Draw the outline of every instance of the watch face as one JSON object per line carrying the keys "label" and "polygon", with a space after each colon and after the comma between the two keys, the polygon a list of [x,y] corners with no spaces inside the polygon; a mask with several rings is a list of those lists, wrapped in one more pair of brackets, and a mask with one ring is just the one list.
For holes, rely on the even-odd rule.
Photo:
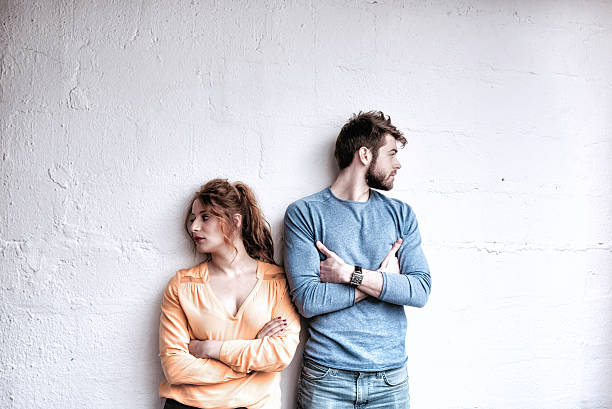
{"label": "watch face", "polygon": [[354,271],[351,277],[351,285],[358,286],[361,284],[363,278],[363,274],[360,273],[360,272]]}

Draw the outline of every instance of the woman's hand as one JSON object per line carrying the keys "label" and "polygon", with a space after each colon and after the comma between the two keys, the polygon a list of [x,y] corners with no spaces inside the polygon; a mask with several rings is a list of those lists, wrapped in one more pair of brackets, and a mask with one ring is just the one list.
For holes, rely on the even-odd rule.
{"label": "woman's hand", "polygon": [[207,359],[208,358],[219,360],[220,351],[224,341],[212,340],[194,340],[196,339],[190,341],[188,347],[189,353],[197,358]]}
{"label": "woman's hand", "polygon": [[256,339],[262,339],[268,336],[275,336],[280,334],[287,326],[286,320],[281,318],[282,317],[277,317],[265,324],[256,336]]}
{"label": "woman's hand", "polygon": [[[187,346],[190,354],[197,358],[208,359],[215,359],[219,361],[220,351],[224,341],[212,340],[200,340],[192,339]],[[287,326],[286,320],[278,317],[266,323],[258,333],[255,339],[262,339],[268,336],[275,336],[280,334]]]}

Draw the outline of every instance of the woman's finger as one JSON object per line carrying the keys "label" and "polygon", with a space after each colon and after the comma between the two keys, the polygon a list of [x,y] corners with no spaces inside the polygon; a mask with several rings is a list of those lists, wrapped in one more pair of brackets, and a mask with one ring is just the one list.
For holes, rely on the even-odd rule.
{"label": "woman's finger", "polygon": [[287,325],[285,320],[279,317],[272,320],[265,324],[259,332],[256,337],[257,339],[261,339],[267,336],[272,336],[269,334],[275,334],[279,329],[282,330]]}
{"label": "woman's finger", "polygon": [[286,322],[281,320],[281,321],[276,322],[271,325],[267,326],[264,336],[272,336],[278,333],[284,329],[287,325]]}
{"label": "woman's finger", "polygon": [[283,324],[276,326],[269,329],[267,335],[265,336],[269,337],[272,337],[280,334],[287,326],[287,324]]}

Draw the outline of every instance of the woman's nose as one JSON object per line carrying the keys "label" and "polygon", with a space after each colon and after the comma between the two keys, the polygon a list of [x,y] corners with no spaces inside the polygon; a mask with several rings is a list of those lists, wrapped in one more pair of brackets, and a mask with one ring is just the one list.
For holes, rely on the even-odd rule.
{"label": "woman's nose", "polygon": [[192,232],[199,231],[200,227],[200,225],[197,219],[193,221],[190,226],[190,231]]}

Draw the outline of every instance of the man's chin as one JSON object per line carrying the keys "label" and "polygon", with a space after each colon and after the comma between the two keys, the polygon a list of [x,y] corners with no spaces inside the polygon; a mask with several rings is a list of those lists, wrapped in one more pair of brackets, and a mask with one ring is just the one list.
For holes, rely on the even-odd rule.
{"label": "man's chin", "polygon": [[389,183],[379,183],[369,184],[369,187],[375,189],[385,191],[390,191],[393,187],[393,182]]}
{"label": "man's chin", "polygon": [[394,180],[394,175],[391,175],[385,178],[376,177],[376,174],[367,174],[366,177],[366,182],[370,188],[384,191],[388,191],[393,188]]}

